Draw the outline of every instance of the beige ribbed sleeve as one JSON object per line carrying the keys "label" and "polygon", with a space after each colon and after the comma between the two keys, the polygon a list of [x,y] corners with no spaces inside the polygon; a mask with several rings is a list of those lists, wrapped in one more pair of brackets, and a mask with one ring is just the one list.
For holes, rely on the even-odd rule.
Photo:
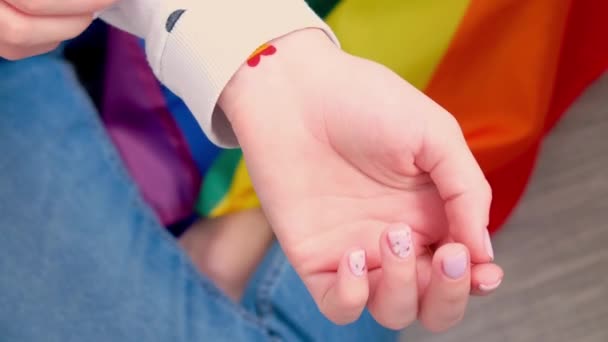
{"label": "beige ribbed sleeve", "polygon": [[320,28],[337,44],[337,40],[330,29],[310,8],[304,0],[122,0],[101,14],[101,18],[111,24],[145,39],[148,60],[158,79],[183,100],[195,116],[203,130],[214,143],[226,147],[237,146],[237,141],[226,117],[216,104],[222,91],[231,78],[254,50],[264,43],[304,28]]}

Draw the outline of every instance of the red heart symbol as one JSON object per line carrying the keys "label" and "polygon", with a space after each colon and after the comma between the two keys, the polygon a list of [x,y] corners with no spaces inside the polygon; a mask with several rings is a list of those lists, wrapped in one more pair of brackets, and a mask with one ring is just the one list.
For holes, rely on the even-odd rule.
{"label": "red heart symbol", "polygon": [[247,63],[250,67],[254,67],[258,65],[261,59],[261,56],[258,54],[248,59]]}
{"label": "red heart symbol", "polygon": [[250,67],[254,67],[258,65],[260,63],[261,57],[262,56],[268,56],[273,55],[277,51],[275,47],[272,45],[268,45],[267,47],[251,56],[247,61],[247,63]]}
{"label": "red heart symbol", "polygon": [[261,55],[268,56],[272,55],[276,52],[276,48],[272,45],[269,45],[267,48],[260,52]]}

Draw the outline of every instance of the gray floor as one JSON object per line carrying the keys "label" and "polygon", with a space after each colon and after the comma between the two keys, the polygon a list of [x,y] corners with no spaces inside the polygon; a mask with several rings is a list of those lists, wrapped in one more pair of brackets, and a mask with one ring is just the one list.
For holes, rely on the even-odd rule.
{"label": "gray floor", "polygon": [[608,73],[578,101],[547,140],[532,182],[524,199],[506,227],[494,239],[497,260],[505,269],[506,276],[503,286],[493,297],[473,300],[463,323],[455,329],[440,335],[432,335],[417,327],[407,330],[403,339],[409,342],[424,342],[445,341],[450,342],[495,341],[608,342],[608,102]]}

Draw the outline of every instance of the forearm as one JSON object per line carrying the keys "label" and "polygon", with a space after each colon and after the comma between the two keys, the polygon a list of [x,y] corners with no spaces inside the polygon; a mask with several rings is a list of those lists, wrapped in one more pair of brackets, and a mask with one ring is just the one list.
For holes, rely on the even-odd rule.
{"label": "forearm", "polygon": [[101,14],[102,19],[116,26],[145,39],[148,59],[156,76],[186,103],[209,138],[221,146],[236,146],[237,142],[227,118],[216,104],[223,90],[233,76],[257,47],[264,43],[304,28],[318,28],[324,30],[331,39],[336,40],[331,31],[303,0],[224,0],[220,1],[194,0],[123,0]]}

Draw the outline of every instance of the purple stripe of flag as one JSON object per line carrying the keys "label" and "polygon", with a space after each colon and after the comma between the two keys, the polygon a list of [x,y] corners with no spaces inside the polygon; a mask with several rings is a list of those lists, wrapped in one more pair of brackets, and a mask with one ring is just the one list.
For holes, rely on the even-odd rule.
{"label": "purple stripe of flag", "polygon": [[201,179],[200,173],[189,151],[188,145],[168,109],[159,84],[146,61],[144,53],[136,38],[124,32],[111,28],[109,32],[108,51],[102,108],[102,118],[113,141],[147,203],[154,209],[163,224],[169,225],[189,217],[192,213],[200,189]]}

